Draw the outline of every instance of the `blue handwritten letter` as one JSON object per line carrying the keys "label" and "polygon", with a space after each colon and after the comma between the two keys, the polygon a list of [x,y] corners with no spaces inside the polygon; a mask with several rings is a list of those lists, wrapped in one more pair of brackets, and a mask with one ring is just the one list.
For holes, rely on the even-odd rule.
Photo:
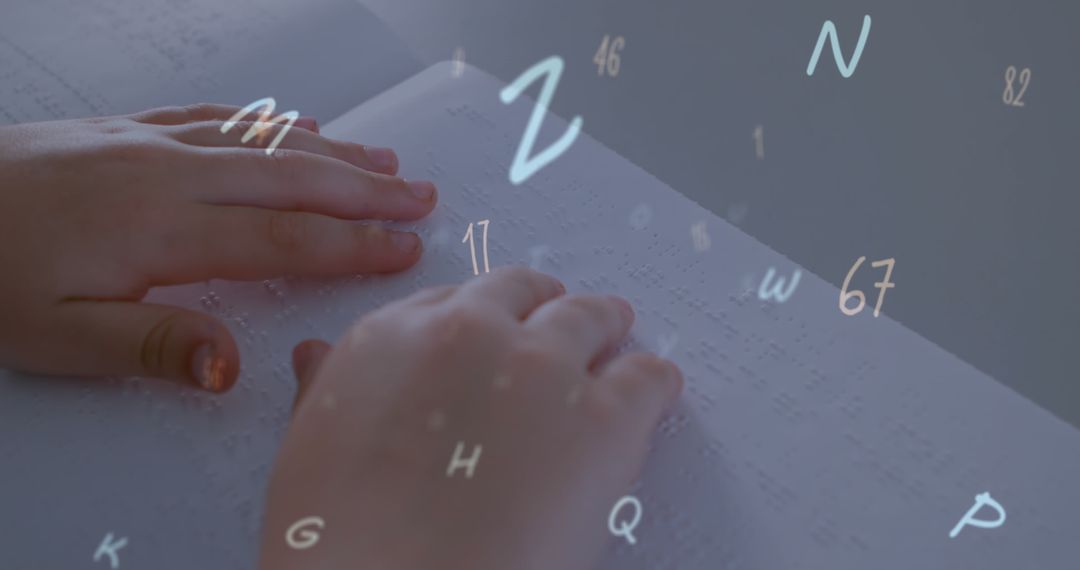
{"label": "blue handwritten letter", "polygon": [[863,25],[855,50],[849,63],[844,62],[835,25],[831,20],[827,20],[823,25],[806,71],[808,77],[813,75],[827,37],[831,44],[834,60],[843,78],[849,78],[854,72],[861,56],[871,27],[871,16],[865,15]]}
{"label": "blue handwritten letter", "polygon": [[801,275],[801,270],[796,270],[791,278],[791,282],[786,292],[783,289],[785,282],[783,277],[778,278],[770,291],[770,283],[776,273],[774,268],[770,267],[760,285],[758,295],[760,300],[767,300],[771,297],[776,299],[780,303],[785,302],[793,293],[799,282]]}
{"label": "blue handwritten letter", "polygon": [[513,102],[526,88],[543,75],[547,76],[513,161],[509,174],[510,181],[516,185],[520,184],[567,150],[579,134],[583,121],[580,116],[574,116],[566,132],[554,143],[531,159],[528,158],[540,129],[540,125],[555,91],[564,66],[563,60],[557,56],[551,56],[528,69],[500,92],[501,101],[505,104]]}
{"label": "blue handwritten letter", "polygon": [[[1004,507],[997,501],[992,498],[988,492],[976,494],[975,503],[951,531],[948,537],[955,538],[965,526],[972,526],[985,529],[990,529],[997,528],[1003,525],[1006,519],[1006,515]],[[985,505],[991,508],[997,513],[997,519],[992,521],[983,520],[974,518],[975,516]]]}

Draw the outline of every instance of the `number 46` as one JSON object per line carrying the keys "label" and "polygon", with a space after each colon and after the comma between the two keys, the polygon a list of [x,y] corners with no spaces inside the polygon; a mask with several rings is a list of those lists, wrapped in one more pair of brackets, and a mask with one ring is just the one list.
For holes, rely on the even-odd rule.
{"label": "number 46", "polygon": [[[839,308],[845,315],[852,316],[857,314],[863,310],[866,301],[865,294],[859,290],[847,291],[851,279],[858,268],[865,260],[866,256],[860,256],[847,275],[843,283],[839,299]],[[894,258],[871,262],[874,268],[885,266],[886,270],[883,280],[874,284],[880,291],[873,315],[878,318],[886,289],[895,287],[895,283],[889,282],[895,262]],[[846,307],[848,299],[853,297],[858,298],[858,305],[851,309]]]}
{"label": "number 46", "polygon": [[592,61],[598,66],[598,75],[603,76],[606,68],[607,74],[611,77],[617,77],[620,66],[620,57],[617,52],[625,46],[625,40],[623,36],[618,36],[611,40],[609,45],[609,35],[606,34],[601,44]]}

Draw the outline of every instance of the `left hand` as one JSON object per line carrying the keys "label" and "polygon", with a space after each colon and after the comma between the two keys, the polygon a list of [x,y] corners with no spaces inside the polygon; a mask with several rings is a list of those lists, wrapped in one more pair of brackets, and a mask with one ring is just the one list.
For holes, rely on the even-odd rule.
{"label": "left hand", "polygon": [[0,366],[38,373],[73,375],[135,375],[166,378],[217,393],[231,388],[238,374],[240,357],[227,327],[203,312],[140,302],[151,287],[196,282],[210,279],[257,280],[286,275],[326,276],[401,271],[418,262],[422,248],[418,235],[352,222],[367,219],[415,220],[429,214],[437,200],[431,182],[408,182],[396,176],[397,158],[393,151],[323,138],[311,117],[298,119],[270,157],[257,144],[273,142],[283,125],[275,124],[249,145],[240,142],[253,121],[241,122],[224,134],[220,127],[240,108],[220,105],[197,105],[153,110],[126,116],[21,124],[0,129]]}

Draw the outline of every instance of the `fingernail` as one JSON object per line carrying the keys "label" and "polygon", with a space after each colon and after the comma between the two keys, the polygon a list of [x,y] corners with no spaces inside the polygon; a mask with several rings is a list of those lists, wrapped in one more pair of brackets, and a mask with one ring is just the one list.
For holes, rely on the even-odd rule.
{"label": "fingernail", "polygon": [[194,351],[191,362],[191,373],[198,385],[211,392],[217,392],[223,389],[225,360],[216,353],[212,343],[204,343]]}
{"label": "fingernail", "polygon": [[398,157],[393,149],[369,146],[364,147],[368,157],[376,168],[382,172],[396,172],[398,165]]}
{"label": "fingernail", "polygon": [[404,253],[411,253],[418,249],[420,242],[419,237],[415,234],[407,232],[395,232],[390,232],[390,239],[395,248]]}
{"label": "fingernail", "polygon": [[435,192],[435,187],[433,183],[429,181],[406,181],[406,183],[416,198],[423,201],[429,201]]}
{"label": "fingernail", "polygon": [[609,295],[609,298],[613,300],[619,307],[624,317],[628,321],[632,321],[634,316],[634,312],[632,307],[628,301],[621,297],[613,295]]}

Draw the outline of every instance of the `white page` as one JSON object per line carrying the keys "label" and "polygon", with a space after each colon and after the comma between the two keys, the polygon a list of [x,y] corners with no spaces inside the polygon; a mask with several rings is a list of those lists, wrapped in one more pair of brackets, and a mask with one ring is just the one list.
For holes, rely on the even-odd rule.
{"label": "white page", "polygon": [[[519,187],[509,184],[507,170],[533,106],[526,96],[506,106],[498,98],[502,83],[470,66],[459,79],[448,62],[432,67],[325,126],[327,135],[359,140],[374,136],[398,149],[404,177],[436,180],[441,204],[426,220],[407,225],[425,236],[426,252],[418,266],[398,275],[319,281],[281,279],[260,283],[215,282],[154,290],[148,300],[199,308],[223,318],[237,338],[243,363],[240,383],[220,398],[156,381],[116,380],[100,383],[0,376],[0,457],[14,469],[0,495],[0,529],[12,567],[71,567],[86,563],[108,531],[129,538],[124,567],[184,568],[249,568],[253,562],[266,478],[295,393],[288,351],[304,337],[336,339],[357,316],[424,287],[473,278],[468,246],[460,241],[469,223],[488,218],[491,267],[531,262],[563,279],[571,292],[613,292],[629,298],[638,312],[631,347],[658,350],[664,337],[688,381],[678,412],[663,423],[640,487],[632,490],[645,508],[636,546],[613,540],[604,570],[749,568],[758,569],[1062,568],[1073,558],[1080,471],[1080,433],[889,318],[871,316],[875,293],[869,268],[852,285],[866,291],[869,308],[852,318],[838,311],[838,289],[806,271],[792,297],[782,304],[757,300],[756,286],[769,266],[789,277],[798,266],[687,199],[582,133],[567,152]],[[1008,511],[1008,521],[998,529],[967,528],[953,540],[948,534],[982,492],[990,492]],[[561,135],[567,123],[548,114],[535,151]],[[689,227],[703,221],[711,247],[697,251]],[[648,218],[633,215],[644,204],[652,211]],[[549,250],[534,259],[531,251],[540,245]]]}
{"label": "white page", "polygon": [[[853,318],[839,311],[839,290],[678,193],[587,136],[580,137],[567,152],[520,187],[509,184],[506,173],[533,107],[523,98],[508,106],[498,100],[503,83],[471,67],[456,81],[446,64],[434,67],[328,125],[327,135],[347,139],[387,132],[410,175],[437,179],[441,205],[433,218],[413,227],[432,236],[447,236],[408,279],[392,280],[394,290],[470,277],[471,261],[461,238],[470,220],[491,219],[489,237],[492,266],[531,262],[530,249],[543,245],[551,250],[539,267],[562,278],[571,291],[616,292],[632,300],[640,315],[633,332],[639,346],[658,351],[678,337],[672,354],[689,379],[683,409],[663,427],[640,492],[647,514],[636,546],[615,543],[604,569],[707,568],[974,568],[1061,567],[1072,555],[1080,469],[1080,432],[887,317],[888,295],[880,318],[872,317],[882,271],[865,262],[851,287],[866,291],[867,309]],[[998,530],[968,527],[952,540],[948,534],[982,492],[990,492],[1012,517]],[[758,299],[759,284],[770,266],[786,277],[801,269],[801,279],[793,296],[782,304]],[[548,113],[533,154],[563,134],[567,123]],[[704,222],[709,249],[697,251],[692,226]],[[650,206],[653,218],[643,230],[633,214],[643,204]],[[994,520],[994,512],[986,507],[978,517]]]}
{"label": "white page", "polygon": [[211,102],[243,106],[262,97],[275,97],[279,104],[326,121],[419,71],[419,62],[401,40],[363,6],[351,0],[35,0],[6,5],[0,18],[0,124],[125,113],[157,106]]}

